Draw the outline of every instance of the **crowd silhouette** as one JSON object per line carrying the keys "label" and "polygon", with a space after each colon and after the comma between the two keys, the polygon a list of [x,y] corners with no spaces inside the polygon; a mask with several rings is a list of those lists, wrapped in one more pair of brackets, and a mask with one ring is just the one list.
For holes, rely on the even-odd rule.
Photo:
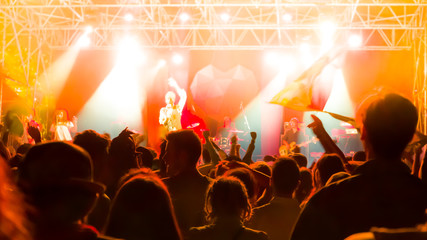
{"label": "crowd silhouette", "polygon": [[[427,137],[416,132],[418,117],[417,109],[409,100],[397,94],[380,92],[363,101],[357,111],[356,118],[364,150],[354,154],[353,159],[348,159],[331,138],[317,117],[312,115],[313,121],[309,126],[326,151],[312,166],[308,166],[307,156],[297,153],[282,157],[266,155],[262,161],[254,161],[253,156],[257,135],[254,131],[244,156],[240,156],[239,145],[235,137],[231,139],[231,147],[228,152],[218,146],[212,139],[209,131],[204,131],[205,144],[193,130],[186,129],[169,132],[159,147],[160,153],[149,147],[138,146],[132,130],[124,129],[115,139],[90,129],[76,134],[72,141],[43,141],[37,126],[21,126],[35,140],[30,144],[8,144],[5,128],[0,146],[0,240],[91,240],[102,239],[151,240],[216,239],[220,240],[285,239],[301,240],[314,239],[427,239],[427,173],[425,148]],[[415,134],[420,140],[412,144]]]}

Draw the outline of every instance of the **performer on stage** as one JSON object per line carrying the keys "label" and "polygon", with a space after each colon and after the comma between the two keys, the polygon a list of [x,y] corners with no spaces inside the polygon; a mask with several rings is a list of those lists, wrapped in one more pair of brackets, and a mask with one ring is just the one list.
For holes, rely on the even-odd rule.
{"label": "performer on stage", "polygon": [[77,125],[77,118],[73,118],[74,124],[73,122],[69,120],[68,114],[66,110],[57,110],[55,114],[55,122],[52,124],[51,128],[51,132],[53,132],[53,139],[57,141],[72,141],[71,131],[76,131]]}
{"label": "performer on stage", "polygon": [[283,139],[282,146],[279,150],[281,155],[287,155],[291,153],[295,153],[300,152],[300,148],[297,144],[299,139],[299,135],[301,131],[299,127],[299,121],[298,119],[294,117],[289,122],[289,126],[285,126],[285,133]]}
{"label": "performer on stage", "polygon": [[164,125],[168,132],[178,130],[182,128],[181,123],[181,118],[182,112],[186,102],[187,96],[186,91],[178,86],[177,82],[172,78],[168,79],[169,86],[173,87],[178,94],[180,99],[177,105],[174,104],[176,96],[174,92],[170,91],[166,93],[165,97],[166,107],[161,108],[160,112],[159,121],[160,124]]}

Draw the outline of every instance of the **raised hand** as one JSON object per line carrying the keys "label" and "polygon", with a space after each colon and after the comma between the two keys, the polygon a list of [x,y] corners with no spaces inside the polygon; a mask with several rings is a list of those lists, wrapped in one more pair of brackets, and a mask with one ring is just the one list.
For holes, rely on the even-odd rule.
{"label": "raised hand", "polygon": [[202,132],[205,139],[208,140],[210,136],[210,131],[208,130],[206,130]]}
{"label": "raised hand", "polygon": [[176,80],[171,77],[169,78],[168,79],[168,83],[170,87],[179,88],[178,84],[177,84]]}
{"label": "raised hand", "polygon": [[255,132],[250,132],[250,133],[252,140],[255,140],[257,137],[257,133]]}
{"label": "raised hand", "polygon": [[27,131],[30,136],[34,139],[36,143],[40,143],[41,141],[41,135],[40,131],[37,126],[31,125],[29,122],[27,125]]}
{"label": "raised hand", "polygon": [[126,127],[119,135],[118,137],[122,137],[134,139],[132,137],[132,135],[136,133],[128,129],[128,127]]}
{"label": "raised hand", "polygon": [[237,135],[233,135],[230,140],[231,140],[232,145],[233,144],[236,144],[237,142]]}
{"label": "raised hand", "polygon": [[324,128],[322,121],[316,116],[312,114],[311,116],[313,120],[313,122],[306,126],[309,128],[311,128],[314,133],[318,136],[323,134],[327,132],[326,131]]}

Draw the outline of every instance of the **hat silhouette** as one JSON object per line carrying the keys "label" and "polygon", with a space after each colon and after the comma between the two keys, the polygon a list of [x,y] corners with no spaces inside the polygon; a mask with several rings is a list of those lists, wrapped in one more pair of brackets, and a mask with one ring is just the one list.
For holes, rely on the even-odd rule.
{"label": "hat silhouette", "polygon": [[87,190],[91,192],[100,194],[104,192],[105,188],[102,184],[93,182],[93,172],[91,159],[88,153],[80,147],[76,145],[63,142],[50,142],[33,146],[24,157],[24,161],[19,171],[19,184],[25,191],[35,191],[48,188],[63,187],[75,187]]}

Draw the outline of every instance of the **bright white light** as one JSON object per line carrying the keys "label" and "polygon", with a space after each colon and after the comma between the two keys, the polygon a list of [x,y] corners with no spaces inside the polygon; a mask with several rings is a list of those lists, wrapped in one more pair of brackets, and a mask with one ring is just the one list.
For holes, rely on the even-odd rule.
{"label": "bright white light", "polygon": [[282,16],[282,20],[287,23],[291,22],[293,17],[292,16],[291,14],[287,13],[286,13]]}
{"label": "bright white light", "polygon": [[85,34],[79,38],[77,44],[80,47],[88,47],[91,43],[91,39]]}
{"label": "bright white light", "polygon": [[359,35],[354,34],[350,36],[348,40],[348,45],[353,48],[356,48],[362,46],[362,41],[363,43],[362,37]]}
{"label": "bright white light", "polygon": [[158,63],[159,68],[164,67],[167,63],[164,59],[160,59]]}
{"label": "bright white light", "polygon": [[334,36],[337,29],[337,24],[329,20],[326,21],[322,22],[319,27],[320,27],[320,35],[322,43],[321,48],[321,53],[324,53],[330,50],[334,45]]}
{"label": "bright white light", "polygon": [[351,110],[354,109],[349,93],[344,76],[342,69],[331,66],[328,67],[331,69],[325,69],[323,73],[329,78],[333,78],[333,86],[328,100],[324,108],[324,111],[334,112],[345,116],[354,117],[354,112]]}
{"label": "bright white light", "polygon": [[177,65],[178,65],[182,64],[183,60],[183,57],[182,56],[178,54],[174,54],[172,57],[172,62]]}
{"label": "bright white light", "polygon": [[281,67],[282,65],[284,69],[285,68],[288,73],[294,71],[292,70],[296,69],[296,61],[294,57],[290,55],[284,55],[281,59]]}
{"label": "bright white light", "polygon": [[[95,92],[83,108],[79,115],[79,127],[86,129],[90,128],[100,132],[108,132],[113,135],[117,136],[124,127],[129,127],[130,129],[141,130],[143,121],[141,114],[144,104],[143,99],[145,99],[144,86],[140,80],[146,77],[142,70],[144,68],[134,64],[130,64],[129,59],[122,59],[122,61],[116,63],[114,67]],[[94,122],[94,119],[103,119],[103,121]]]}
{"label": "bright white light", "polygon": [[220,16],[221,20],[224,22],[228,22],[230,18],[230,15],[227,13],[222,13]]}
{"label": "bright white light", "polygon": [[185,22],[189,20],[190,18],[189,14],[185,12],[183,13],[181,13],[179,17],[182,22]]}
{"label": "bright white light", "polygon": [[129,22],[131,22],[134,18],[134,16],[132,14],[128,13],[124,16],[124,19]]}
{"label": "bright white light", "polygon": [[313,57],[313,52],[309,43],[305,42],[303,42],[299,47],[299,49],[300,55],[299,55],[304,67],[306,68],[307,67],[311,66],[312,63],[316,60],[314,56]]}
{"label": "bright white light", "polygon": [[264,58],[266,63],[269,65],[277,65],[280,60],[280,57],[278,53],[274,52],[270,52],[266,54],[265,58]]}
{"label": "bright white light", "polygon": [[85,31],[86,34],[92,33],[93,31],[93,27],[89,25],[90,26],[86,26]]}
{"label": "bright white light", "polygon": [[145,61],[145,57],[142,52],[142,50],[138,42],[135,38],[127,37],[125,37],[120,43],[119,48],[119,52],[118,59],[119,63],[126,64],[131,64],[140,65],[144,63]]}
{"label": "bright white light", "polygon": [[303,53],[309,53],[310,51],[310,45],[308,43],[304,42],[305,43],[301,43],[300,47],[299,45],[299,50]]}
{"label": "bright white light", "polygon": [[292,72],[295,68],[295,64],[296,60],[290,55],[287,54],[285,55],[280,54],[276,52],[270,52],[266,54],[264,59],[266,63],[267,64],[271,66],[280,68],[280,70],[283,70],[288,73]]}
{"label": "bright white light", "polygon": [[337,26],[334,22],[330,21],[325,21],[320,24],[320,30],[322,35],[322,39],[325,40],[330,39],[334,34],[336,32]]}

